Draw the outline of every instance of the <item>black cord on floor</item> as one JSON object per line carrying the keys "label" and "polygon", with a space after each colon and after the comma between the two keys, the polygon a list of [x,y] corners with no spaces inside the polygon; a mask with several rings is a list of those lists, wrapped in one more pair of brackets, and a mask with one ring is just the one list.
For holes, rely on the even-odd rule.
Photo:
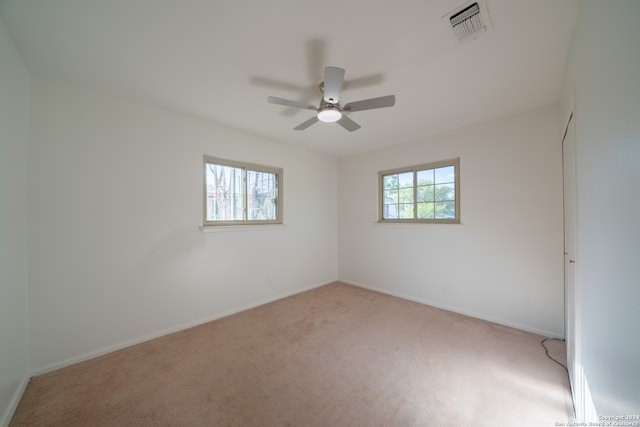
{"label": "black cord on floor", "polygon": [[568,371],[567,366],[566,366],[557,360],[550,356],[548,348],[546,347],[544,343],[549,340],[552,339],[558,341],[565,341],[555,338],[546,338],[541,341],[542,346],[545,350],[546,356],[553,361],[564,368],[567,373],[567,375],[569,375]]}
{"label": "black cord on floor", "polygon": [[[554,338],[546,338],[541,341],[542,346],[545,350],[546,356],[551,360],[562,367],[563,367],[566,372],[567,376],[570,386],[571,388],[571,382],[569,372],[567,366],[550,356],[548,348],[546,347],[544,343],[549,340],[553,340],[560,341],[564,342],[565,340]],[[571,399],[574,413],[574,419],[576,415],[575,406],[575,402],[573,402],[573,398]]]}

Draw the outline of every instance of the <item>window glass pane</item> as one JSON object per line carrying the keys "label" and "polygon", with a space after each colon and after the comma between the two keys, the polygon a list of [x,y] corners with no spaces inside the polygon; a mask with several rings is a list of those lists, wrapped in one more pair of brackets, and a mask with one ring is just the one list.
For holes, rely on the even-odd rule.
{"label": "window glass pane", "polygon": [[410,187],[406,188],[400,188],[398,191],[398,201],[401,203],[413,203],[414,192],[413,187]]}
{"label": "window glass pane", "polygon": [[454,166],[449,166],[435,169],[435,184],[444,183],[451,183],[455,182],[455,177]]}
{"label": "window glass pane", "polygon": [[433,185],[430,185],[426,186],[421,186],[417,188],[417,198],[419,202],[423,202],[432,201],[434,200],[434,187]]}
{"label": "window glass pane", "polygon": [[399,204],[399,218],[404,219],[412,219],[414,216],[413,207],[413,203],[407,203],[403,204]]}
{"label": "window glass pane", "polygon": [[432,219],[435,217],[434,212],[434,204],[435,203],[432,202],[428,203],[418,203],[418,218],[421,219]]}
{"label": "window glass pane", "polygon": [[206,187],[207,199],[206,220],[224,221],[243,220],[244,194],[242,182],[242,169],[238,168],[207,163],[206,174]]}
{"label": "window glass pane", "polygon": [[406,172],[398,175],[399,181],[399,188],[413,188],[413,172]]}
{"label": "window glass pane", "polygon": [[388,175],[383,177],[383,181],[384,189],[394,189],[398,188],[399,178],[397,174],[393,174],[395,175]]}
{"label": "window glass pane", "polygon": [[430,169],[426,170],[422,170],[417,172],[417,185],[433,184],[434,182],[434,171],[433,169]]}
{"label": "window glass pane", "polygon": [[247,170],[247,220],[275,220],[277,217],[277,174],[265,172],[251,170]]}
{"label": "window glass pane", "polygon": [[397,203],[398,199],[398,190],[385,190],[384,195],[384,204],[386,204]]}
{"label": "window glass pane", "polygon": [[398,217],[398,205],[396,204],[385,204],[383,208],[383,218],[386,219],[397,219]]}
{"label": "window glass pane", "polygon": [[439,184],[435,186],[435,201],[455,201],[455,184]]}
{"label": "window glass pane", "polygon": [[435,218],[455,218],[455,202],[435,202]]}

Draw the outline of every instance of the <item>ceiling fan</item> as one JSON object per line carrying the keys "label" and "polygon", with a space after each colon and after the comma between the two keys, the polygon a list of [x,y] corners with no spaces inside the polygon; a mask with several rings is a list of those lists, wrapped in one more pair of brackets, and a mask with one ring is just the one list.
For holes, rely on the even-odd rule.
{"label": "ceiling fan", "polygon": [[268,103],[303,109],[316,111],[317,115],[307,120],[294,128],[294,130],[303,130],[319,121],[328,122],[336,122],[351,133],[356,130],[362,127],[342,113],[389,107],[395,105],[395,96],[391,95],[347,103],[343,106],[339,105],[340,92],[343,85],[345,70],[337,67],[327,66],[324,69],[324,82],[320,84],[320,89],[324,92],[319,107],[304,103],[271,96],[267,99]]}

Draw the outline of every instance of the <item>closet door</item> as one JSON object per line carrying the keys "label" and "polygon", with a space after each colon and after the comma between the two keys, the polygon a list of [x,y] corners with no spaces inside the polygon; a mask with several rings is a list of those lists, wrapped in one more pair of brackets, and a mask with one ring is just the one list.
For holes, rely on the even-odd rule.
{"label": "closet door", "polygon": [[[580,321],[576,275],[576,172],[575,160],[576,154],[576,146],[574,117],[573,114],[569,120],[562,144],[563,163],[564,225],[564,263],[565,297],[565,333],[567,352],[567,365],[573,394],[574,402],[581,402],[580,372],[581,368],[580,355]],[[576,404],[576,413],[579,409]]]}

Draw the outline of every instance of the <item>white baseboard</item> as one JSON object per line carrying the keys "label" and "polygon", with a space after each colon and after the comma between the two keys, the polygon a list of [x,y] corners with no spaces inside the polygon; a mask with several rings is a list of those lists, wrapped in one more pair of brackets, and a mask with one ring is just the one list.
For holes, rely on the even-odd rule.
{"label": "white baseboard", "polygon": [[0,420],[0,427],[8,427],[9,424],[25,391],[30,379],[30,377],[26,371],[23,378],[16,389],[10,401],[8,407],[4,411]]}
{"label": "white baseboard", "polygon": [[339,279],[341,282],[366,289],[427,305],[464,315],[517,329],[551,338],[564,339],[564,337],[556,333],[536,328],[521,324],[487,316],[470,311],[458,309],[459,308],[436,302],[414,297],[404,294],[380,288],[375,287],[352,281]]}
{"label": "white baseboard", "polygon": [[328,282],[281,293],[275,296],[219,313],[209,317],[170,328],[151,334],[129,340],[75,357],[73,357],[39,368],[33,370],[32,375],[36,376],[92,359],[106,354],[161,337],[200,325],[238,313],[253,308],[320,287],[333,282]]}

